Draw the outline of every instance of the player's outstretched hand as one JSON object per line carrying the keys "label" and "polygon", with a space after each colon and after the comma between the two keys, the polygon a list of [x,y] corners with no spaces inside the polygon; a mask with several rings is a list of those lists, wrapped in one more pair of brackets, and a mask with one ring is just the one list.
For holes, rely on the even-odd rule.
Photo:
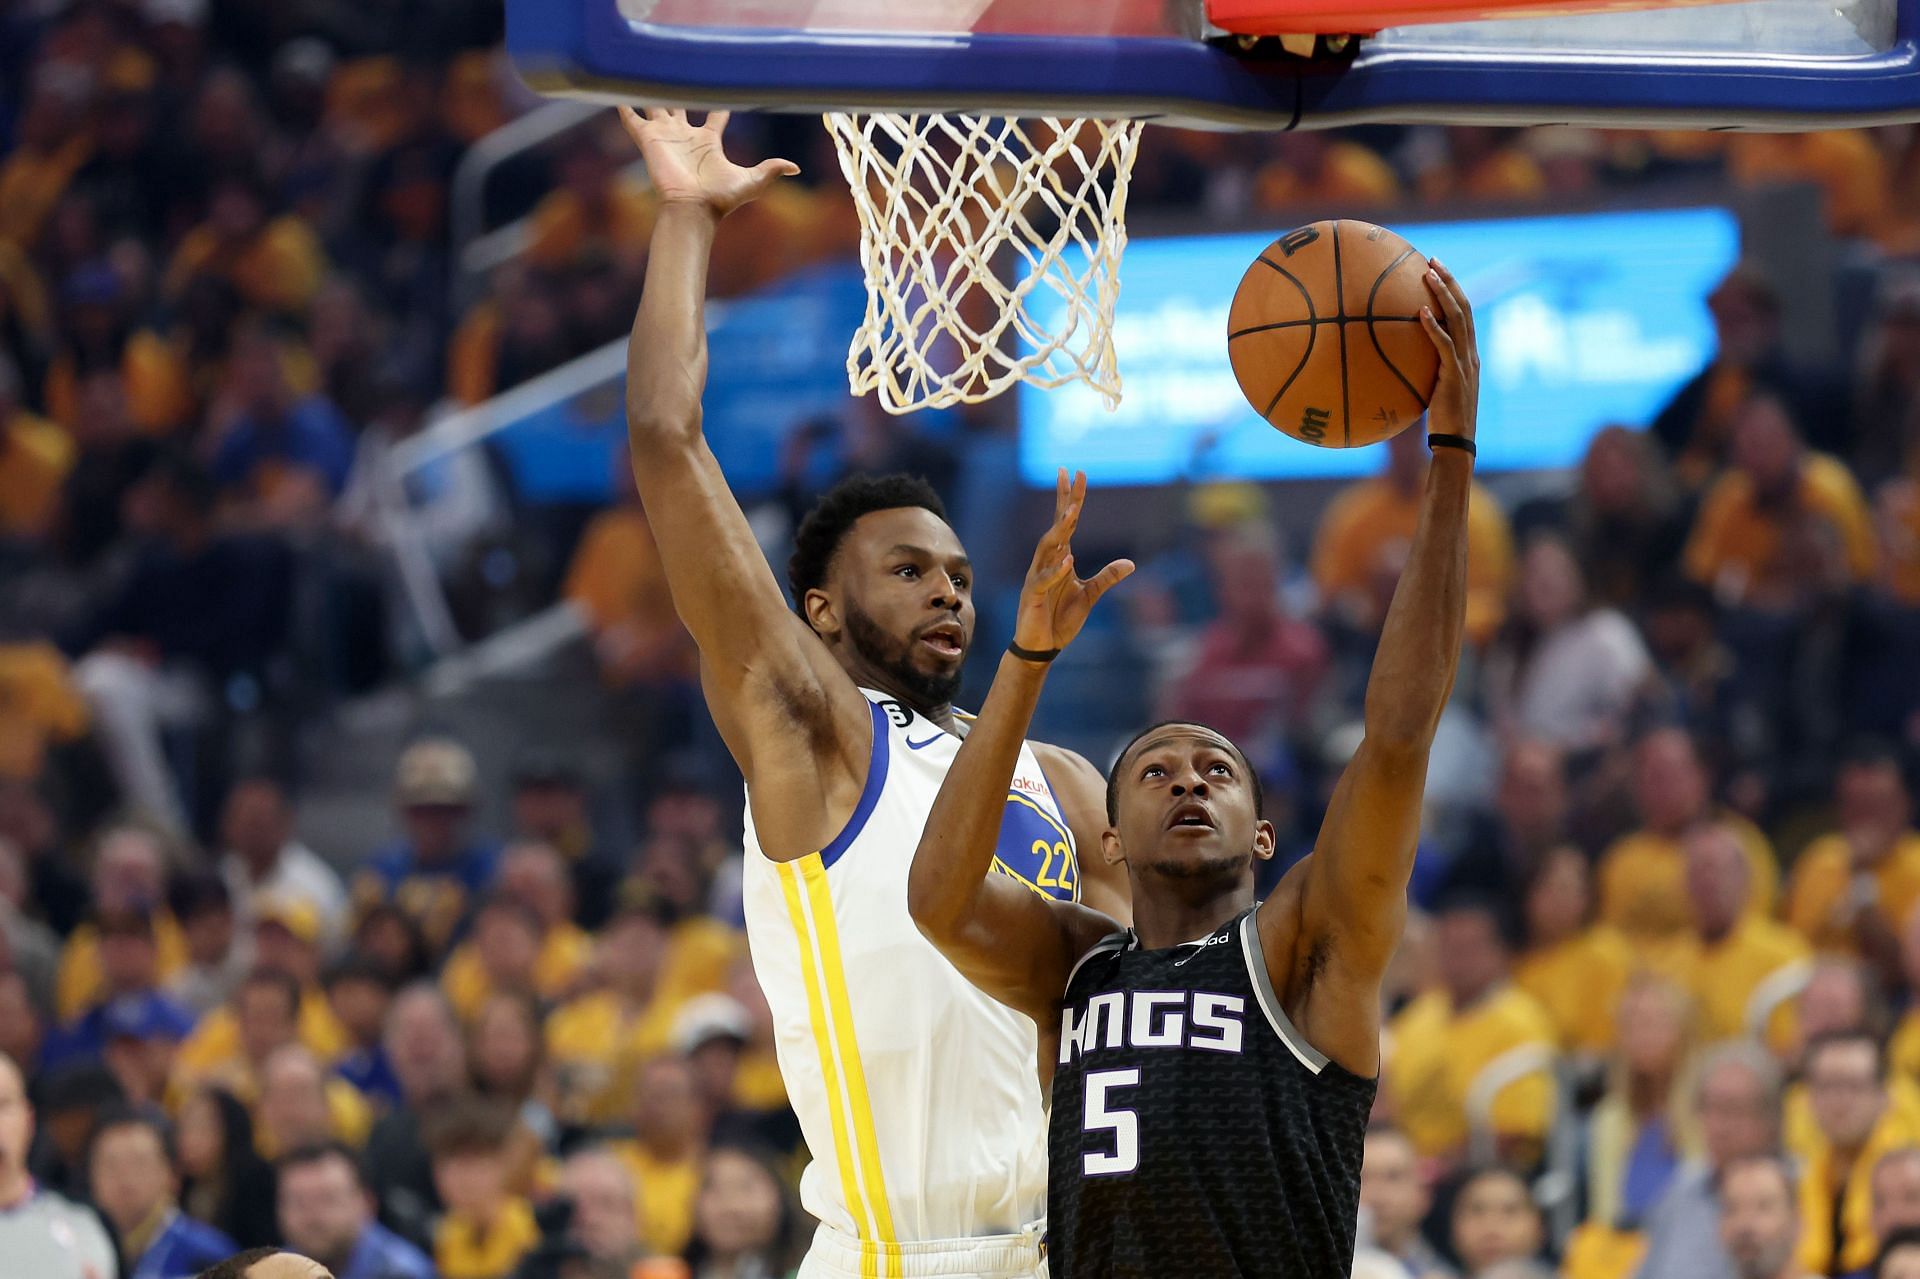
{"label": "player's outstretched hand", "polygon": [[1472,312],[1466,294],[1449,269],[1435,259],[1424,279],[1435,305],[1422,309],[1422,324],[1440,356],[1437,385],[1429,407],[1429,428],[1433,433],[1458,435],[1472,440],[1475,436],[1480,375],[1480,362]]}
{"label": "player's outstretched hand", "polygon": [[1054,524],[1039,541],[1024,584],[1017,612],[1014,643],[1024,649],[1044,652],[1063,648],[1077,636],[1093,606],[1107,591],[1134,571],[1132,560],[1115,560],[1089,579],[1081,579],[1075,574],[1071,540],[1084,504],[1086,481],[1084,473],[1076,472],[1070,481],[1064,468],[1057,475]]}
{"label": "player's outstretched hand", "polygon": [[644,117],[626,105],[617,108],[622,125],[643,154],[650,180],[662,201],[698,203],[720,216],[759,197],[780,177],[798,174],[798,166],[784,159],[768,159],[749,169],[727,160],[721,138],[730,113],[723,111],[710,112],[701,126],[692,125],[685,111],[661,108],[645,108]]}

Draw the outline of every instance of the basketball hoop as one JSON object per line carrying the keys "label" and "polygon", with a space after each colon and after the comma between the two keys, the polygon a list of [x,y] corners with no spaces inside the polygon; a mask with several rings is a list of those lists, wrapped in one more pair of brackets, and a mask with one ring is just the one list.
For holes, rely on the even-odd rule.
{"label": "basketball hoop", "polygon": [[875,393],[884,408],[896,414],[988,400],[1022,381],[1048,389],[1084,380],[1114,408],[1122,390],[1112,342],[1128,187],[1142,122],[885,113],[825,116],[860,217],[868,307],[849,351],[848,370],[854,394]]}

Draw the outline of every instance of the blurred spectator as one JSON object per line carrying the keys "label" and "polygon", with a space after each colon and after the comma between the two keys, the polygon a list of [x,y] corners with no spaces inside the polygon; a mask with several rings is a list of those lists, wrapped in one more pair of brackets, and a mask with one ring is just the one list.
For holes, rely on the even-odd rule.
{"label": "blurred spectator", "polygon": [[1664,445],[1681,483],[1692,492],[1704,488],[1727,462],[1742,408],[1761,391],[1786,398],[1788,419],[1812,422],[1820,402],[1801,373],[1791,367],[1782,350],[1780,297],[1770,280],[1752,264],[1741,264],[1724,279],[1706,299],[1717,335],[1717,351],[1705,369],[1682,387],[1654,419],[1650,431]]}
{"label": "blurred spectator", "polygon": [[1452,1273],[1421,1233],[1421,1227],[1432,1206],[1432,1194],[1414,1148],[1402,1132],[1389,1127],[1373,1127],[1366,1133],[1360,1189],[1361,1235],[1364,1244],[1380,1252],[1396,1269],[1388,1272],[1389,1279],[1450,1279]]}
{"label": "blurred spectator", "polygon": [[1840,1031],[1815,1040],[1807,1046],[1803,1065],[1812,1111],[1822,1143],[1806,1168],[1800,1186],[1800,1212],[1804,1223],[1798,1260],[1805,1269],[1826,1274],[1843,1273],[1872,1264],[1876,1247],[1872,1226],[1872,1173],[1881,1156],[1897,1148],[1920,1143],[1920,1116],[1889,1102],[1884,1051],[1874,1035],[1861,1031]]}
{"label": "blurred spectator", "polygon": [[182,930],[187,950],[185,963],[167,984],[169,992],[197,1017],[223,1005],[245,972],[247,958],[238,942],[234,912],[225,882],[213,873],[195,873],[175,878],[168,891],[169,909]]}
{"label": "blurred spectator", "polygon": [[1854,378],[1852,436],[1855,446],[1850,461],[1863,486],[1871,489],[1895,477],[1911,476],[1920,458],[1915,446],[1920,443],[1920,277],[1905,274],[1883,278],[1872,323],[1862,338]]}
{"label": "blurred spectator", "polygon": [[644,257],[656,212],[656,201],[649,184],[630,167],[634,158],[632,148],[611,116],[604,116],[570,134],[556,166],[558,185],[544,197],[531,216],[527,233],[526,259],[543,270],[562,271],[589,253],[601,253],[612,260],[621,274],[634,279]]}
{"label": "blurred spectator", "polygon": [[1920,834],[1911,829],[1912,807],[1901,758],[1888,745],[1861,741],[1841,760],[1834,779],[1835,812],[1838,829],[1811,842],[1796,860],[1786,899],[1786,919],[1820,950],[1864,954],[1891,977],[1897,970],[1897,932],[1920,900]]}
{"label": "blurred spectator", "polygon": [[573,1206],[571,1233],[584,1248],[592,1264],[588,1279],[629,1279],[647,1254],[639,1234],[637,1210],[638,1194],[626,1164],[605,1147],[596,1145],[576,1151],[567,1158],[560,1171],[560,1191]]}
{"label": "blurred spectator", "polygon": [[1643,978],[1630,985],[1620,999],[1617,1020],[1619,1047],[1610,1063],[1606,1092],[1589,1118],[1587,1160],[1588,1220],[1604,1225],[1639,1229],[1666,1195],[1692,1145],[1692,1100],[1685,1085],[1693,1041],[1693,1001],[1682,987],[1659,979]]}
{"label": "blurred spectator", "polygon": [[1521,135],[1517,131],[1475,126],[1424,130],[1415,165],[1420,197],[1431,204],[1458,201],[1508,203],[1538,199],[1545,192],[1545,178],[1538,165],[1517,142]]}
{"label": "blurred spectator", "polygon": [[1785,402],[1772,394],[1749,395],[1731,416],[1732,469],[1707,490],[1684,554],[1686,569],[1695,579],[1712,585],[1723,600],[1762,610],[1793,611],[1804,607],[1812,593],[1871,578],[1877,560],[1876,539],[1866,503],[1857,483],[1837,459],[1807,449]]}
{"label": "blurred spectator", "polygon": [[1219,539],[1209,549],[1209,563],[1220,608],[1217,618],[1201,631],[1188,670],[1169,692],[1163,716],[1214,725],[1259,758],[1270,758],[1310,729],[1316,694],[1328,663],[1327,644],[1315,627],[1288,614],[1279,593],[1284,566],[1276,534],[1269,528],[1250,526]]}
{"label": "blurred spectator", "polygon": [[1568,840],[1570,807],[1566,762],[1561,750],[1543,742],[1521,740],[1510,743],[1503,756],[1492,812],[1476,816],[1461,852],[1449,869],[1447,881],[1504,900],[1514,900],[1541,874],[1549,855]]}
{"label": "blurred spectator", "polygon": [[437,1113],[427,1127],[427,1146],[431,1157],[434,1182],[447,1209],[434,1229],[434,1263],[443,1279],[507,1279],[522,1258],[541,1238],[529,1202],[508,1192],[505,1146],[511,1122],[510,1113],[477,1100],[462,1100]]}
{"label": "blurred spectator", "polygon": [[397,906],[386,901],[358,908],[358,922],[353,931],[350,949],[378,966],[390,981],[398,986],[429,974],[431,967],[426,941],[418,923]]}
{"label": "blurred spectator", "polygon": [[202,726],[214,713],[218,688],[233,677],[260,674],[287,643],[291,568],[285,549],[279,544],[216,532],[212,479],[183,457],[161,462],[127,494],[145,539],[123,583],[86,627],[89,652],[76,669],[121,790],[132,803],[177,828],[185,827],[185,813],[175,777],[163,751],[163,733]]}
{"label": "blurred spectator", "polygon": [[444,970],[441,984],[457,1014],[468,1023],[478,1016],[482,1004],[493,994],[534,995],[536,984],[536,969],[541,950],[543,927],[539,917],[525,901],[498,892],[481,903],[472,918],[471,934],[455,954],[464,961],[459,969]]}
{"label": "blurred spectator", "polygon": [[38,541],[50,531],[56,511],[59,491],[75,461],[75,443],[62,428],[27,410],[23,402],[23,389],[17,364],[0,349],[0,539],[14,538]]}
{"label": "blurred spectator", "polygon": [[1622,934],[1608,925],[1595,922],[1590,864],[1578,850],[1564,845],[1548,853],[1524,894],[1525,947],[1512,968],[1514,985],[1538,1001],[1555,1021],[1562,1050],[1594,1060],[1612,1049],[1623,1018],[1617,1009],[1637,960]]}
{"label": "blurred spectator", "polygon": [[209,191],[206,220],[187,233],[176,248],[161,285],[166,298],[178,300],[201,274],[215,276],[230,284],[250,306],[291,317],[309,306],[327,267],[324,251],[311,228],[295,215],[274,216],[266,183],[254,174],[240,168],[219,177]]}
{"label": "blurred spectator", "polygon": [[328,1005],[346,1037],[348,1047],[334,1065],[335,1072],[382,1110],[400,1102],[400,1087],[384,1048],[383,1037],[394,994],[394,982],[381,966],[363,955],[349,955],[326,971],[324,983]]}
{"label": "blurred spectator", "polygon": [[1274,156],[1256,170],[1253,180],[1253,206],[1263,214],[1302,207],[1357,209],[1393,204],[1399,197],[1399,180],[1390,166],[1365,144],[1334,134],[1305,131],[1276,135],[1269,144]]}
{"label": "blurred spectator", "polygon": [[[176,1084],[184,1089],[213,1083],[226,1088],[250,1106],[259,1099],[261,1072],[268,1058],[281,1048],[301,1041],[302,986],[296,977],[278,969],[259,967],[248,973],[234,991],[228,1005],[207,1015],[181,1050],[176,1066]],[[337,1046],[337,1027],[328,1038]]]}
{"label": "blurred spectator", "polygon": [[1627,712],[1651,671],[1650,659],[1633,624],[1614,608],[1591,602],[1581,567],[1567,542],[1543,533],[1529,542],[1521,558],[1515,613],[1487,657],[1487,695],[1494,728],[1506,738],[1521,737],[1554,745],[1570,753],[1594,752],[1612,746],[1624,737]]}
{"label": "blurred spectator", "polygon": [[197,362],[192,357],[205,349],[171,340],[167,333],[139,319],[139,301],[130,282],[109,262],[92,261],[80,265],[61,283],[61,337],[45,373],[43,399],[47,414],[70,431],[84,450],[128,436],[154,440],[172,436],[188,423],[198,403],[193,383]]}
{"label": "blurred spectator", "polygon": [[1796,1245],[1802,1245],[1803,1224],[1809,1224],[1796,1204],[1793,1172],[1783,1160],[1773,1155],[1750,1156],[1730,1164],[1722,1173],[1720,1235],[1727,1256],[1738,1279],[1802,1279],[1806,1267],[1796,1259]]}
{"label": "blurred spectator", "polygon": [[791,1273],[810,1240],[806,1218],[784,1182],[772,1154],[752,1147],[717,1145],[708,1155],[694,1212],[694,1234],[684,1253],[694,1279],[735,1279],[755,1275],[777,1276]]}
{"label": "blurred spectator", "polygon": [[35,1133],[35,1115],[20,1067],[9,1057],[0,1054],[0,1207],[0,1252],[19,1273],[41,1279],[113,1279],[119,1272],[115,1247],[93,1212],[73,1203],[40,1184],[27,1171],[27,1155]]}
{"label": "blurred spectator", "polygon": [[552,1110],[552,1083],[547,1069],[541,1034],[540,1008],[528,995],[502,991],[489,996],[470,1025],[468,1054],[472,1086],[484,1098],[510,1107],[515,1119],[506,1147],[509,1186],[520,1192],[531,1192],[539,1182],[542,1161],[559,1147],[560,1131]]}
{"label": "blurred spectator", "polygon": [[549,1017],[546,1028],[547,1048],[557,1074],[561,1117],[568,1122],[606,1123],[625,1113],[634,1093],[639,1063],[669,1048],[677,1007],[660,988],[669,941],[665,914],[658,907],[627,906],[615,914],[599,935],[594,972],[601,988],[564,1004]]}
{"label": "blurred spectator", "polygon": [[35,244],[56,203],[94,150],[95,140],[88,116],[94,78],[86,68],[69,62],[41,61],[33,75],[14,135],[13,148],[0,164],[0,239],[26,249]]}
{"label": "blurred spectator", "polygon": [[1729,139],[1728,166],[1730,177],[1745,187],[1805,181],[1821,189],[1825,225],[1837,236],[1866,237],[1883,230],[1889,210],[1887,161],[1866,130],[1838,129],[1803,135],[1755,136]]}
{"label": "blurred spectator", "polygon": [[616,1142],[611,1148],[629,1167],[639,1192],[642,1236],[653,1253],[677,1255],[685,1249],[692,1236],[702,1166],[711,1118],[702,1108],[693,1068],[683,1057],[664,1055],[651,1058],[639,1067],[630,1104],[633,1140]]}
{"label": "blurred spectator", "polygon": [[1898,1232],[1887,1240],[1870,1274],[1870,1279],[1920,1279],[1920,1230],[1909,1229]]}
{"label": "blurred spectator", "polygon": [[112,371],[90,374],[81,385],[79,396],[81,407],[68,429],[78,449],[75,465],[67,475],[54,528],[54,542],[63,562],[77,570],[93,569],[121,542],[127,494],[152,464],[155,445],[135,437],[128,415],[128,399],[120,376]]}
{"label": "blurred spectator", "polygon": [[182,1183],[180,1201],[186,1214],[216,1227],[243,1247],[253,1247],[280,1238],[274,1215],[274,1174],[256,1152],[252,1119],[244,1105],[222,1088],[202,1088],[191,1093],[180,1106],[177,1130],[177,1164]]}
{"label": "blurred spectator", "polygon": [[504,984],[507,979],[505,954],[515,939],[493,935],[512,926],[498,919],[490,931],[488,916],[499,906],[519,915],[516,921],[532,940],[532,956],[520,958],[527,970],[514,978],[524,992],[554,1003],[574,992],[592,956],[593,938],[572,921],[573,892],[561,854],[545,844],[525,843],[510,846],[501,859],[497,894],[475,919],[474,934],[448,957],[441,979],[449,998],[463,1019],[471,1020],[489,992],[515,988]]}
{"label": "blurred spectator", "polygon": [[1684,837],[1686,889],[1693,919],[1694,941],[1678,964],[1698,1008],[1697,1027],[1703,1043],[1750,1036],[1762,1038],[1778,1051],[1790,1047],[1791,1025],[1790,1001],[1804,981],[1810,950],[1803,938],[1783,925],[1745,909],[1751,897],[1749,864],[1738,832],[1721,823],[1701,823]]}
{"label": "blurred spectator", "polygon": [[1748,859],[1746,913],[1762,916],[1772,913],[1779,875],[1773,850],[1760,830],[1736,814],[1715,811],[1709,776],[1694,739],[1684,730],[1662,727],[1643,736],[1634,748],[1632,793],[1640,827],[1612,843],[1597,866],[1601,917],[1641,946],[1675,942],[1692,924],[1686,881],[1686,858],[1681,840],[1702,821],[1716,820],[1733,831]]}
{"label": "blurred spectator", "polygon": [[[1551,1018],[1535,1001],[1508,982],[1513,928],[1493,901],[1462,893],[1443,903],[1436,913],[1437,985],[1408,1004],[1387,1026],[1391,1045],[1381,1079],[1398,1123],[1424,1159],[1463,1160],[1488,1144],[1515,1164],[1528,1165],[1537,1157],[1554,1115],[1555,1091],[1552,1070],[1557,1034]],[[1507,1080],[1494,1087],[1481,1075],[1497,1062]],[[1481,1113],[1469,1113],[1469,1101],[1492,1086]]]}
{"label": "blurred spectator", "polygon": [[288,794],[280,783],[263,775],[237,778],[226,794],[220,825],[223,849],[219,868],[232,898],[238,919],[249,929],[266,904],[303,905],[313,911],[321,923],[323,946],[330,951],[344,940],[348,901],[343,883],[335,870],[296,837]]}
{"label": "blurred spectator", "polygon": [[[89,880],[91,904],[97,918],[149,918],[154,952],[154,975],[160,981],[170,980],[185,964],[187,951],[184,937],[165,906],[167,853],[159,837],[148,828],[130,824],[107,828],[98,839]],[[101,935],[96,922],[87,922],[74,929],[63,950],[56,980],[56,1014],[66,1020],[75,1019],[109,995]]]}
{"label": "blurred spectator", "polygon": [[[1341,622],[1370,637],[1378,632],[1417,523],[1428,458],[1422,433],[1409,429],[1388,442],[1384,475],[1352,484],[1340,493],[1322,516],[1311,555],[1312,574],[1326,608]],[[1467,635],[1476,646],[1492,638],[1502,622],[1513,571],[1512,537],[1503,511],[1493,496],[1475,483],[1468,516]]]}
{"label": "blurred spectator", "polygon": [[[511,819],[515,837],[556,850],[564,858],[571,881],[570,903],[573,922],[584,930],[599,930],[613,911],[615,891],[623,870],[614,854],[602,845],[594,826],[586,781],[575,765],[551,752],[530,752],[516,764],[512,778]],[[552,890],[542,891],[542,902],[551,902]],[[550,929],[561,921],[549,917]]]}
{"label": "blurred spectator", "polygon": [[99,1000],[48,1038],[42,1050],[46,1065],[58,1065],[78,1060],[101,1060],[111,1038],[126,1034],[140,1040],[163,1037],[173,1044],[186,1037],[196,1020],[191,1010],[161,992],[153,921],[146,915],[127,912],[103,914],[94,921],[102,969],[102,987]]}
{"label": "blurred spectator", "polygon": [[277,1164],[279,1223],[287,1246],[327,1266],[336,1279],[434,1279],[433,1264],[425,1254],[375,1221],[373,1200],[351,1151],[335,1143],[323,1143],[293,1150]]}
{"label": "blurred spectator", "polygon": [[[0,965],[0,971],[9,971],[21,978],[34,1005],[51,1009],[61,942],[56,934],[45,924],[28,913],[31,908],[31,871],[25,855],[13,840],[0,833],[0,951],[9,962]],[[0,1051],[6,1051],[6,1045],[0,1042]]]}
{"label": "blurred spectator", "polygon": [[1642,613],[1648,646],[1657,667],[1655,698],[1669,722],[1698,738],[1723,743],[1729,762],[1750,765],[1762,761],[1771,742],[1769,718],[1758,691],[1740,678],[1739,658],[1719,635],[1719,609],[1709,586],[1675,575],[1657,584],[1644,599]]}
{"label": "blurred spectator", "polygon": [[1906,1145],[1882,1155],[1873,1167],[1871,1181],[1871,1230],[1877,1243],[1883,1251],[1895,1238],[1920,1228],[1920,1146]]}
{"label": "blurred spectator", "polygon": [[1624,610],[1637,605],[1675,562],[1685,541],[1687,512],[1657,443],[1647,432],[1612,424],[1599,430],[1589,442],[1574,492],[1563,498],[1526,504],[1515,513],[1516,531],[1523,539],[1542,527],[1555,529],[1566,537],[1585,573],[1592,598],[1602,605]]}
{"label": "blurred spectator", "polygon": [[1770,1055],[1753,1043],[1736,1040],[1709,1052],[1701,1064],[1696,1095],[1704,1157],[1683,1167],[1647,1222],[1648,1248],[1637,1279],[1739,1279],[1716,1230],[1725,1189],[1724,1172],[1740,1161],[1770,1155],[1778,1148],[1781,1076]]}
{"label": "blurred spectator", "polygon": [[399,992],[389,1011],[384,1047],[400,1086],[402,1103],[380,1118],[366,1141],[365,1163],[383,1222],[418,1245],[432,1240],[431,1218],[440,1205],[422,1132],[423,1119],[453,1102],[467,1086],[467,1061],[457,1021],[436,985],[421,981]]}
{"label": "blurred spectator", "polygon": [[245,528],[294,532],[316,528],[345,486],[353,455],[352,427],[332,402],[319,393],[301,394],[288,382],[282,345],[265,325],[257,322],[244,324],[236,334],[220,399],[211,412],[212,473],[232,519]]}
{"label": "blurred spectator", "polygon": [[478,770],[471,754],[458,742],[444,738],[429,738],[413,743],[401,757],[396,771],[395,798],[404,832],[401,837],[372,855],[353,883],[354,896],[359,902],[393,901],[421,928],[431,950],[437,953],[462,929],[474,901],[492,884],[498,860],[498,845],[471,833]]}
{"label": "blurred spectator", "polygon": [[91,1155],[92,1198],[120,1240],[125,1272],[134,1276],[171,1276],[191,1274],[238,1251],[233,1241],[212,1227],[182,1214],[176,1200],[178,1181],[173,1166],[172,1141],[163,1119],[142,1111],[125,1111],[103,1117],[92,1141]]}
{"label": "blurred spectator", "polygon": [[374,1117],[366,1102],[345,1080],[330,1076],[312,1052],[296,1042],[277,1049],[261,1067],[256,1144],[263,1158],[270,1159],[301,1147],[335,1139],[356,1150],[364,1145]]}
{"label": "blurred spectator", "polygon": [[1487,1279],[1502,1262],[1527,1261],[1539,1255],[1545,1243],[1545,1223],[1524,1180],[1510,1169],[1495,1164],[1470,1172],[1461,1182],[1454,1197],[1451,1216],[1453,1250],[1460,1263],[1463,1279]]}

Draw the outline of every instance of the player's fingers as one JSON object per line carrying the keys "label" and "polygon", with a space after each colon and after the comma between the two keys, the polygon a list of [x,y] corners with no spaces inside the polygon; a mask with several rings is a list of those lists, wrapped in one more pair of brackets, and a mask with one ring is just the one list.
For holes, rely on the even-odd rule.
{"label": "player's fingers", "polygon": [[1110,563],[1086,583],[1090,604],[1098,601],[1106,592],[1132,574],[1135,570],[1135,563],[1129,559],[1121,559]]}
{"label": "player's fingers", "polygon": [[776,158],[764,161],[755,166],[754,173],[757,179],[771,180],[778,177],[790,177],[800,174],[800,167],[791,161]]}
{"label": "player's fingers", "polygon": [[633,143],[640,144],[642,137],[640,116],[629,106],[622,104],[616,107],[617,116],[624,131]]}
{"label": "player's fingers", "polygon": [[730,118],[730,111],[722,109],[708,112],[702,127],[707,130],[717,134],[723,131]]}
{"label": "player's fingers", "polygon": [[1441,376],[1446,376],[1457,367],[1458,359],[1454,341],[1430,307],[1423,307],[1421,311],[1421,324],[1441,356]]}
{"label": "player's fingers", "polygon": [[1464,337],[1466,330],[1466,320],[1461,311],[1459,300],[1438,271],[1431,267],[1424,277],[1424,282],[1442,319],[1450,332],[1458,337]]}
{"label": "player's fingers", "polygon": [[1448,267],[1443,263],[1436,260],[1430,263],[1447,287],[1448,292],[1458,309],[1464,325],[1464,335],[1468,347],[1472,348],[1475,338],[1475,319],[1470,299],[1466,291]]}

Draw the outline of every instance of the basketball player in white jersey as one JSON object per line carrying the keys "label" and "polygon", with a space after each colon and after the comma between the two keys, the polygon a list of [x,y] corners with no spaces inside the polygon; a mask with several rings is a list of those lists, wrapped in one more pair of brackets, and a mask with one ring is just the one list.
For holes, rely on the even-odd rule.
{"label": "basketball player in white jersey", "polygon": [[[857,478],[831,491],[798,530],[789,577],[798,614],[786,602],[700,430],[707,357],[703,308],[710,249],[722,218],[797,168],[778,159],[747,169],[728,162],[721,147],[722,112],[695,128],[680,111],[621,112],[662,201],[628,358],[628,420],[635,477],[679,614],[698,644],[708,708],[747,782],[745,905],[753,963],[775,1017],[780,1068],[814,1160],[802,1178],[802,1202],[822,1223],[801,1276],[941,1276],[1003,1279],[1044,1273],[1040,1246],[1046,1195],[1045,1132],[1034,1023],[975,989],[919,933],[906,911],[906,880],[927,815],[966,728],[950,705],[974,626],[970,565],[930,488],[906,477]],[[1097,857],[1079,860],[1104,829],[1104,779],[1082,757],[1035,742],[1021,746],[995,865],[1039,894],[1127,916],[1124,882]]]}

